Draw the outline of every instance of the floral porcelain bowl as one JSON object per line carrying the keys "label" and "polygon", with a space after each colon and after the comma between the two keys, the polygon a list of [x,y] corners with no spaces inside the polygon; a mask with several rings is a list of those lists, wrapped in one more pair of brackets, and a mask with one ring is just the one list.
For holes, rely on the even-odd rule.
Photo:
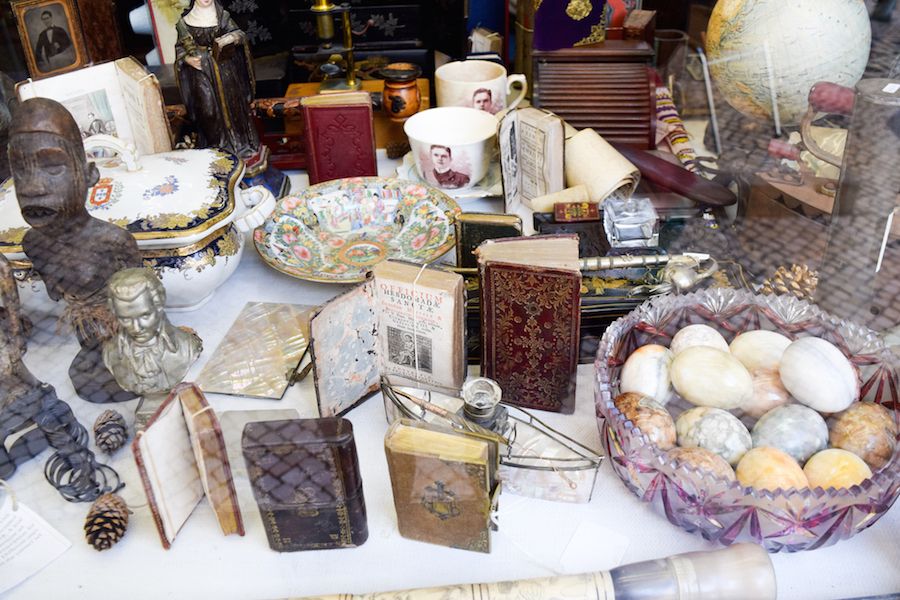
{"label": "floral porcelain bowl", "polygon": [[[650,300],[609,326],[601,341],[596,360],[595,400],[602,441],[615,473],[632,492],[675,525],[717,543],[756,542],[771,552],[812,550],[851,537],[874,523],[891,508],[900,493],[900,442],[896,446],[888,462],[874,472],[870,478],[850,488],[808,488],[770,491],[741,486],[738,482],[725,480],[707,471],[697,470],[667,455],[618,410],[613,401],[618,394],[623,363],[636,348],[649,344],[669,345],[673,335],[685,325],[703,323],[717,329],[728,341],[741,332],[759,329],[774,331],[793,339],[810,335],[823,338],[838,347],[858,371],[861,385],[860,400],[878,403],[892,411],[896,423],[900,418],[898,374],[900,360],[875,332],[825,313],[813,305],[789,296],[768,296],[727,289],[712,289],[685,295],[663,295]],[[691,405],[677,395],[665,405],[674,418]]]}
{"label": "floral porcelain bowl", "polygon": [[273,214],[254,233],[256,248],[263,260],[277,270],[301,279],[325,282],[349,283],[362,281],[373,265],[389,258],[421,263],[433,262],[454,246],[454,222],[461,208],[444,193],[419,183],[389,178],[365,177],[335,180],[312,186],[297,196],[288,196],[279,201]]}
{"label": "floral porcelain bowl", "polygon": [[[106,149],[117,153],[111,158],[94,159],[101,174],[98,183],[87,192],[86,205],[91,215],[123,227],[134,235],[147,265],[158,273],[167,291],[167,308],[175,310],[192,310],[206,304],[215,290],[235,271],[243,251],[243,233],[261,224],[274,207],[276,199],[262,186],[245,189],[237,188],[244,170],[243,162],[232,154],[216,149],[182,150],[138,157],[132,146],[110,136],[98,135],[85,140],[86,150]],[[15,194],[14,184],[11,178],[0,186],[0,249],[19,271],[27,271],[31,266],[21,246],[28,225],[21,216]]]}

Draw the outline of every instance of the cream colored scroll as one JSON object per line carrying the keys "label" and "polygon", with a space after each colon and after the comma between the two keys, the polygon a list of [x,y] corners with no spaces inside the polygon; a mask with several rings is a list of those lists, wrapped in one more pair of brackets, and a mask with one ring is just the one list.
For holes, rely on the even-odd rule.
{"label": "cream colored scroll", "polygon": [[639,183],[640,171],[591,128],[587,128],[568,138],[568,129],[565,145],[565,167],[566,185],[570,187],[582,184],[588,187],[590,201],[599,203],[611,196],[630,197]]}

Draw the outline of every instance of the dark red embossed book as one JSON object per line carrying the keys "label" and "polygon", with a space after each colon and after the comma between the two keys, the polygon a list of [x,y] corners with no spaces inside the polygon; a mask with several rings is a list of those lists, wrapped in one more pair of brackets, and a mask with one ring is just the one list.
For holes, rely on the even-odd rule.
{"label": "dark red embossed book", "polygon": [[306,126],[307,167],[310,185],[339,178],[377,175],[377,171],[371,99],[367,92],[341,92],[343,93],[323,94],[302,98],[301,104]]}
{"label": "dark red embossed book", "polygon": [[482,282],[481,290],[482,298],[482,375],[496,380],[502,389],[504,402],[524,407],[572,414],[575,407],[575,381],[578,353],[581,275],[578,262],[578,237],[574,235],[550,235],[499,239],[486,241],[477,250]]}

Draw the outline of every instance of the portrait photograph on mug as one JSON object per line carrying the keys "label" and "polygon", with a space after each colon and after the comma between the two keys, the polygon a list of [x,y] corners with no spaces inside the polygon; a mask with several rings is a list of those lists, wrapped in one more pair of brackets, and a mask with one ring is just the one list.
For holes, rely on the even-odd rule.
{"label": "portrait photograph on mug", "polygon": [[[525,76],[520,74],[508,75],[506,69],[501,65],[490,61],[478,60],[467,60],[447,63],[435,70],[436,92],[438,105],[444,107],[451,106],[473,108],[494,114],[506,109],[516,108],[527,92],[527,82]],[[516,89],[514,96],[509,95]]]}
{"label": "portrait photograph on mug", "polygon": [[457,148],[455,152],[452,147],[433,143],[420,158],[424,177],[429,184],[448,189],[454,189],[468,186],[470,182],[471,167],[468,154],[464,148]]}

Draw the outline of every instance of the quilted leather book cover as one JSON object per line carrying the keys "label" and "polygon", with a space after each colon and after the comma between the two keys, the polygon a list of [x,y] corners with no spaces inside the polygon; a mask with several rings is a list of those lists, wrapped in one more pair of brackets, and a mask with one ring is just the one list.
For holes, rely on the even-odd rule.
{"label": "quilted leather book cover", "polygon": [[578,354],[581,276],[580,271],[491,261],[484,261],[482,265],[482,375],[496,380],[502,389],[504,402],[523,407],[571,414],[575,407],[575,383]]}
{"label": "quilted leather book cover", "polygon": [[377,175],[373,121],[373,113],[370,99],[367,92],[352,92],[344,94],[332,94],[313,96],[302,100],[302,110],[306,125],[307,167],[310,184],[348,177],[373,176]]}
{"label": "quilted leather book cover", "polygon": [[368,535],[366,511],[352,424],[343,418],[320,418],[316,419],[295,419],[247,423],[242,436],[242,449],[253,491],[271,548],[279,552],[356,547],[365,542]]}
{"label": "quilted leather book cover", "polygon": [[472,551],[490,553],[490,514],[499,485],[493,463],[496,458],[496,450],[492,451],[490,441],[414,421],[400,420],[392,424],[385,437],[385,449],[400,534],[405,538]]}

